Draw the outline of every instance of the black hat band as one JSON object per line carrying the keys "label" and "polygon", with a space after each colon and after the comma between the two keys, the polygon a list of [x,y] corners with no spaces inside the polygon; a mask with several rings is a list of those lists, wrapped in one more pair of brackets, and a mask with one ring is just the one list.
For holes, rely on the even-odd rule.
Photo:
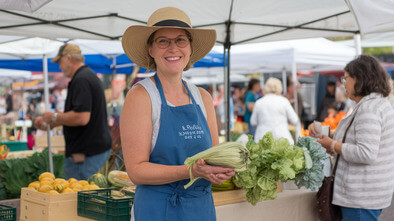
{"label": "black hat band", "polygon": [[190,26],[186,23],[178,20],[174,20],[170,19],[172,20],[164,20],[157,23],[152,26],[166,26],[166,27],[170,26],[186,28],[191,28],[191,26]]}

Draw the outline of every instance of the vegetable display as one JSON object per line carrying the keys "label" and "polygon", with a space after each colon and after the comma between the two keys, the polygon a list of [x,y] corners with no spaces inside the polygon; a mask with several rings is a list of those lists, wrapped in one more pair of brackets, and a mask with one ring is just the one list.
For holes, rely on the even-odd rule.
{"label": "vegetable display", "polygon": [[318,139],[311,137],[300,137],[297,143],[297,146],[301,146],[308,150],[310,157],[312,161],[312,166],[308,168],[304,168],[296,177],[295,184],[299,187],[303,186],[314,191],[318,190],[321,185],[324,178],[324,170],[323,172],[324,165],[324,161],[328,159],[328,156],[325,149],[316,141]]}
{"label": "vegetable display", "polygon": [[[290,144],[288,140],[284,138],[274,139],[273,134],[269,132],[264,135],[256,144],[250,134],[247,146],[234,142],[228,142],[220,144],[186,159],[185,163],[191,170],[191,166],[201,158],[211,165],[227,167],[232,167],[236,172],[232,180],[236,187],[245,189],[247,201],[253,205],[263,200],[271,200],[277,198],[277,183],[290,180],[294,180],[299,187],[303,186],[312,190],[318,189],[321,185],[324,177],[323,170],[323,161],[327,159],[327,155],[324,149],[315,139],[310,137],[300,138],[296,146]],[[233,188],[231,181],[227,181],[220,185],[212,185],[212,190],[228,190]],[[193,184],[193,182],[199,178],[194,177],[190,173],[190,182],[184,187],[186,188]]]}
{"label": "vegetable display", "polygon": [[31,182],[28,186],[29,190],[36,191],[48,194],[59,194],[77,192],[83,190],[95,190],[101,188],[92,182],[90,183],[85,180],[78,180],[71,178],[67,180],[60,178],[56,178],[52,173],[48,172],[44,172],[39,176],[38,181]]}
{"label": "vegetable display", "polygon": [[[26,158],[14,159],[8,159],[0,160],[0,181],[3,185],[0,185],[0,200],[5,199],[19,198],[21,193],[21,188],[28,186],[29,183],[39,179],[39,175],[46,171],[49,171],[48,147],[41,152],[37,152],[30,156]],[[65,177],[64,170],[64,154],[53,154],[53,162],[54,172],[56,177]]]}
{"label": "vegetable display", "polygon": [[226,142],[214,146],[193,156],[186,159],[184,164],[188,166],[190,175],[190,182],[185,186],[185,190],[201,177],[193,177],[192,170],[192,166],[200,159],[204,159],[207,164],[215,166],[230,167],[234,169],[234,171],[239,172],[246,170],[246,166],[249,160],[249,151],[243,144],[236,142]]}
{"label": "vegetable display", "polygon": [[106,177],[99,172],[95,174],[94,174],[88,178],[88,182],[90,183],[93,182],[101,188],[107,188],[108,186],[108,182]]}
{"label": "vegetable display", "polygon": [[247,201],[253,205],[263,200],[275,199],[277,196],[277,182],[280,181],[284,182],[288,180],[295,179],[296,176],[305,166],[304,152],[302,148],[290,145],[287,139],[284,138],[274,139],[271,132],[265,134],[263,138],[258,143],[254,143],[252,136],[249,136],[249,141],[246,146],[250,152],[250,158],[251,162],[247,165],[247,170],[242,172],[236,173],[234,181],[235,185],[246,190],[247,191],[246,195]]}
{"label": "vegetable display", "polygon": [[132,186],[134,185],[130,179],[127,173],[127,172],[117,170],[113,170],[109,172],[108,176],[108,180],[109,182],[112,186],[120,188],[125,187]]}
{"label": "vegetable display", "polygon": [[225,183],[219,184],[212,184],[212,191],[223,191],[232,190],[236,187],[235,186],[232,180],[233,179],[229,179],[224,182]]}
{"label": "vegetable display", "polygon": [[9,148],[5,145],[1,145],[0,148],[0,159],[6,159],[7,156],[9,152]]}

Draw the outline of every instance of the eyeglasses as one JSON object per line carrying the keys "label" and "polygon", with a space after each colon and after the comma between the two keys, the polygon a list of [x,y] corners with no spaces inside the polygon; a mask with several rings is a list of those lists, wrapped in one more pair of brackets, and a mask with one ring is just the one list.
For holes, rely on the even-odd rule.
{"label": "eyeglasses", "polygon": [[184,48],[190,44],[190,39],[186,36],[179,36],[175,38],[172,38],[160,37],[154,40],[158,47],[162,49],[168,48],[171,43],[172,40],[174,40],[175,44],[180,48]]}
{"label": "eyeglasses", "polygon": [[341,79],[341,83],[344,84],[346,83],[346,78],[350,76],[342,76]]}

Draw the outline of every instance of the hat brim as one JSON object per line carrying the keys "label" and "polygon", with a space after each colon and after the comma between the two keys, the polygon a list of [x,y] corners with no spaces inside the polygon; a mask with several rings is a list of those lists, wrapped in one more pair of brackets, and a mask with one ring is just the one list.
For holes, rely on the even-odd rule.
{"label": "hat brim", "polygon": [[57,55],[55,58],[51,59],[51,62],[54,63],[58,63],[59,59],[60,61],[61,56]]}
{"label": "hat brim", "polygon": [[[178,28],[172,26],[168,27],[162,26],[158,27],[144,26],[138,26],[130,26],[125,32],[122,39],[122,43],[123,49],[127,56],[136,64],[147,69],[153,70],[153,68],[149,66],[149,62],[147,41],[150,35],[154,32],[160,29],[165,28]],[[216,31],[213,29],[180,28],[179,28],[180,29],[186,30],[191,34],[192,38],[191,46],[192,48],[192,53],[190,59],[191,64],[193,64],[204,57],[208,54],[215,44],[216,40]]]}

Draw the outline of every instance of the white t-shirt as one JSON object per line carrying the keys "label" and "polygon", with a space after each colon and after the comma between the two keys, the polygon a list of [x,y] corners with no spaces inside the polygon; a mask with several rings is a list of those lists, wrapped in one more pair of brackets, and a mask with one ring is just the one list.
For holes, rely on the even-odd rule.
{"label": "white t-shirt", "polygon": [[268,132],[272,132],[275,139],[283,137],[289,140],[290,144],[294,144],[294,141],[289,131],[288,126],[288,122],[296,126],[300,126],[300,121],[296,113],[287,98],[278,95],[272,94],[268,94],[256,101],[252,114],[250,122],[252,126],[257,126],[254,138],[255,142],[257,142]]}

